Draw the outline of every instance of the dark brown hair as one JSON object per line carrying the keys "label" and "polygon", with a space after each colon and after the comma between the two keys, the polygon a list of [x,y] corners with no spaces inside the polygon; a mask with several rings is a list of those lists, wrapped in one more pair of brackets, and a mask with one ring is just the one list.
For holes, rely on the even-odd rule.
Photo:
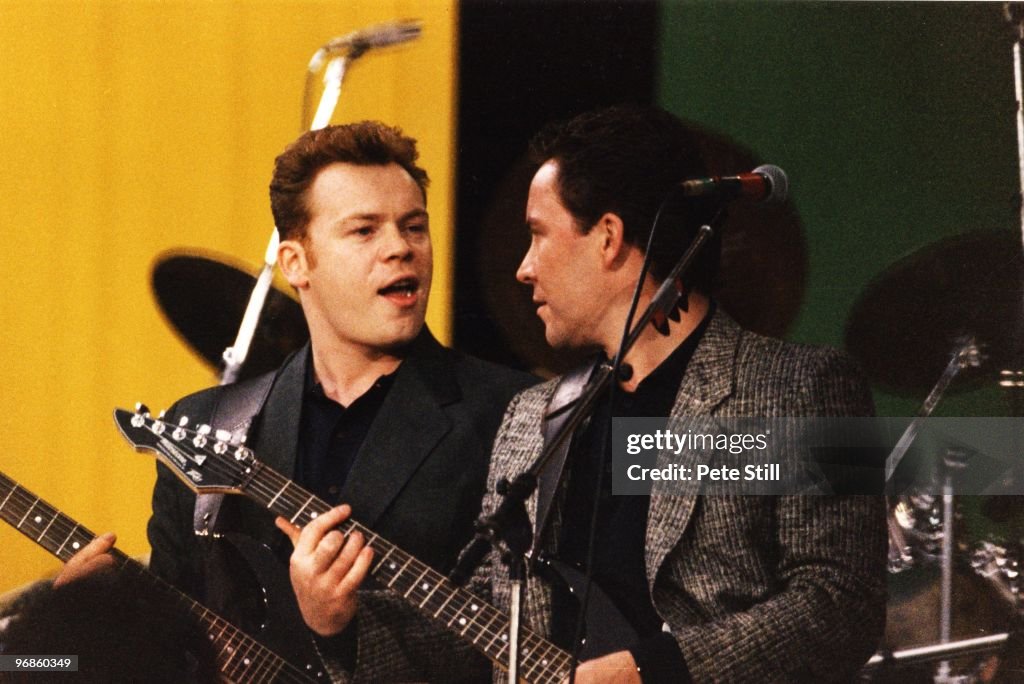
{"label": "dark brown hair", "polygon": [[429,180],[425,170],[416,165],[418,154],[415,139],[404,136],[400,129],[375,121],[364,121],[356,123],[327,127],[305,133],[287,147],[276,159],[270,187],[271,209],[281,240],[303,238],[310,218],[306,196],[319,172],[328,165],[339,162],[361,165],[380,165],[397,164],[407,171],[422,191],[425,199]]}
{"label": "dark brown hair", "polygon": [[[623,220],[625,241],[645,250],[656,213],[664,201],[659,231],[652,248],[652,272],[656,278],[664,278],[692,240],[701,224],[710,221],[717,208],[709,203],[673,197],[670,192],[683,179],[706,176],[705,167],[690,129],[676,116],[659,108],[634,105],[618,105],[581,114],[571,120],[550,124],[533,138],[530,151],[532,161],[539,165],[551,160],[558,163],[558,186],[561,202],[575,218],[579,230],[586,234],[606,211],[617,215]],[[688,284],[710,294],[717,273],[720,245],[714,237],[689,273]]]}

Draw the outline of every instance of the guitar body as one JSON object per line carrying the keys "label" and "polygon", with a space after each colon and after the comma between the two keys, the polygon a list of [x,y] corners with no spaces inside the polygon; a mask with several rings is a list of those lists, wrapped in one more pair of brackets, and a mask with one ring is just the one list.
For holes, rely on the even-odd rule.
{"label": "guitar body", "polygon": [[[638,640],[638,634],[611,599],[596,583],[592,581],[584,617],[584,630],[579,658],[581,662],[624,649]],[[578,603],[582,601],[586,587],[586,574],[575,566],[541,554],[534,565],[538,575],[552,585],[564,587]]]}
{"label": "guitar body", "polygon": [[323,669],[315,649],[312,634],[304,622],[296,602],[288,573],[288,568],[268,545],[244,533],[231,532],[208,538],[206,600],[212,607],[288,660],[316,676]]}

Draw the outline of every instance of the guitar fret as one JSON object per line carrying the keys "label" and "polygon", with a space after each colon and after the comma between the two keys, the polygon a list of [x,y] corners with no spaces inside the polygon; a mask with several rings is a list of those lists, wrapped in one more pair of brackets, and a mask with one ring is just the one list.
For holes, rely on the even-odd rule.
{"label": "guitar fret", "polygon": [[269,502],[266,506],[268,509],[272,508],[274,504],[281,495],[288,487],[290,483],[286,481],[284,485],[277,493]]}
{"label": "guitar fret", "polygon": [[295,514],[290,520],[294,525],[296,519],[300,516],[306,507],[316,498],[315,495],[311,495],[299,510]]}
{"label": "guitar fret", "polygon": [[79,525],[76,523],[67,537],[55,553],[59,559],[63,551],[68,542],[69,542],[79,528]]}
{"label": "guitar fret", "polygon": [[[232,667],[233,671],[226,674],[233,679],[239,679],[238,675],[244,673],[246,669],[251,663],[249,656],[252,646],[249,639],[242,637],[240,647],[236,651],[239,657],[236,661],[236,664]],[[246,650],[241,650],[243,645]]]}
{"label": "guitar fret", "polygon": [[390,588],[401,575],[405,570],[408,565],[412,562],[413,558],[410,556],[405,562],[402,567],[396,570],[394,576],[387,582],[387,586]]}
{"label": "guitar fret", "polygon": [[4,499],[3,503],[0,503],[0,510],[2,510],[8,501],[14,493],[18,486],[16,483]]}
{"label": "guitar fret", "polygon": [[495,658],[500,658],[501,652],[507,644],[507,641],[503,640],[502,637],[507,635],[507,629],[508,627],[507,622],[502,621],[502,623],[498,626],[500,627],[485,648],[488,652],[492,648],[496,640],[502,641],[502,646],[495,655]]}
{"label": "guitar fret", "polygon": [[[406,552],[388,542],[350,518],[337,527],[345,535],[353,529],[361,530],[377,557],[369,572],[374,578],[393,592],[469,641],[499,666],[506,666],[509,647],[506,631],[508,616],[491,605],[476,598]],[[244,494],[300,526],[332,508],[327,503],[258,460],[248,449],[225,455],[198,445],[204,460],[196,461],[192,441],[184,440],[178,443],[190,465],[204,471],[204,482],[192,484],[195,491],[203,487],[226,486],[234,493]],[[550,673],[560,676],[567,673],[570,657],[556,646],[528,629],[523,629],[523,670],[531,680]],[[156,451],[167,466],[181,470],[181,454],[168,452],[169,445],[154,439],[148,430],[139,428],[151,420],[147,416],[117,410],[116,417],[121,431],[136,447]],[[240,670],[245,664],[246,681],[262,681],[275,673],[248,666],[237,650],[227,660],[228,671]],[[227,473],[232,479],[224,481]],[[219,463],[220,469],[210,466]]]}
{"label": "guitar fret", "polygon": [[[541,655],[536,654],[537,645],[536,640],[532,640],[529,635],[524,640],[524,648],[522,656],[523,671],[527,676],[532,678],[534,674],[533,670],[537,667],[543,664],[543,651]],[[528,659],[527,656],[533,652],[533,657]]]}
{"label": "guitar fret", "polygon": [[[482,626],[481,633],[483,636],[490,632],[491,627],[494,622],[499,616],[496,611],[492,613],[490,618],[486,624]],[[490,613],[490,611],[485,610],[481,612]]]}
{"label": "guitar fret", "polygon": [[[232,625],[152,574],[115,548],[110,553],[124,571],[148,581],[150,587],[162,593],[168,600],[165,605],[174,610],[184,607],[204,627],[209,639],[219,648],[217,664],[227,677],[237,668],[236,663],[242,662],[247,668],[253,664],[266,668],[266,673],[272,677],[285,673],[287,681],[312,680],[269,649],[253,650],[257,643]],[[6,509],[3,519],[61,560],[66,560],[85,544],[96,538],[93,533],[23,488],[23,495],[15,496],[20,486],[0,474],[0,488],[8,482],[12,485],[9,491],[1,492],[0,510]],[[239,657],[239,644],[245,648],[244,657]],[[70,526],[70,530],[65,537],[64,528]],[[21,507],[28,502],[27,510]]]}
{"label": "guitar fret", "polygon": [[420,581],[429,571],[429,567],[425,567],[423,571],[411,584],[408,590],[403,593],[403,597],[408,598],[411,593],[415,591]]}
{"label": "guitar fret", "polygon": [[52,515],[48,524],[45,526],[37,539],[37,542],[41,542],[46,533],[52,525],[56,519],[57,519],[58,515]]}
{"label": "guitar fret", "polygon": [[377,570],[384,564],[387,559],[396,549],[393,545],[377,562],[371,570],[371,573],[376,574]]}
{"label": "guitar fret", "polygon": [[419,604],[419,608],[423,608],[426,604],[431,598],[444,584],[443,580],[434,583],[434,587],[428,592],[424,598]]}
{"label": "guitar fret", "polygon": [[455,592],[450,592],[445,600],[440,607],[433,615],[434,618],[438,618],[447,605],[450,603],[455,596]]}
{"label": "guitar fret", "polygon": [[20,522],[16,525],[17,529],[21,530],[22,525],[31,513],[33,507],[37,504],[39,500],[37,497],[34,502],[29,507],[25,514],[22,518]]}

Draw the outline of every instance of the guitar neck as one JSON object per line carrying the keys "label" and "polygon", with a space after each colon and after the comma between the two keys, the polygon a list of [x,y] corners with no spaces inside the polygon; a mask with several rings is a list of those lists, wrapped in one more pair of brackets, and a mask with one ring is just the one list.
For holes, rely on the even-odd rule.
{"label": "guitar neck", "polygon": [[[338,527],[344,534],[359,530],[374,551],[375,559],[370,572],[377,581],[405,599],[429,617],[441,623],[471,643],[494,663],[503,669],[507,668],[509,619],[504,613],[455,584],[429,566],[354,520],[348,519]],[[260,462],[248,475],[240,489],[244,494],[278,515],[301,527],[330,510],[331,506],[289,479]],[[522,628],[520,642],[520,677],[527,682],[562,682],[568,675],[571,663],[571,655],[529,629]]]}
{"label": "guitar neck", "polygon": [[[222,676],[231,681],[265,683],[273,682],[292,683],[313,681],[301,671],[219,616],[151,573],[118,549],[114,549],[110,552],[122,569],[144,580],[198,620],[215,647],[217,664]],[[0,518],[37,543],[62,561],[66,561],[95,538],[95,534],[0,472]]]}

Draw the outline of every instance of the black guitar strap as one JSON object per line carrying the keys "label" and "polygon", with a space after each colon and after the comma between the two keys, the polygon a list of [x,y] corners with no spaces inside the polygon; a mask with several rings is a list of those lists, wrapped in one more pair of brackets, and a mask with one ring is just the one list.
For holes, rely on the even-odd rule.
{"label": "black guitar strap", "polygon": [[[563,375],[556,387],[546,408],[542,428],[545,447],[552,442],[565,423],[600,360],[600,355],[592,360]],[[573,439],[566,439],[538,477],[537,512],[532,554],[532,558],[537,558],[543,536],[550,522],[551,510],[564,470],[571,444]]]}
{"label": "black guitar strap", "polygon": [[[216,430],[227,430],[232,434],[231,443],[240,443],[250,428],[255,417],[261,410],[268,396],[277,372],[272,371],[259,376],[227,386],[221,395],[210,416],[210,425]],[[225,494],[197,494],[194,510],[194,530],[196,535],[205,536],[215,533],[217,519]]]}

